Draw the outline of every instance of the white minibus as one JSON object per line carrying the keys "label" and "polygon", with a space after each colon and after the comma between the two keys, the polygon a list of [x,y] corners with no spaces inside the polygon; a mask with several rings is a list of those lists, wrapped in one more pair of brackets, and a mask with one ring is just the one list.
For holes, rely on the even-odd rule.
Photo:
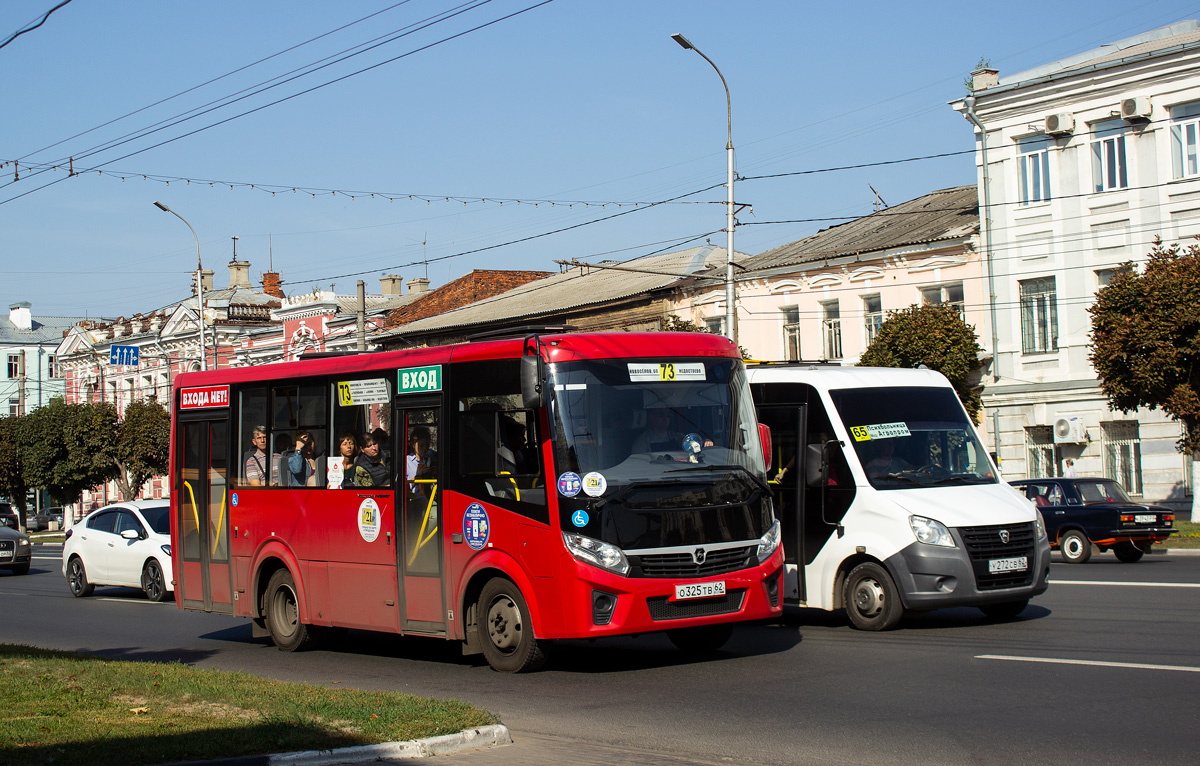
{"label": "white minibus", "polygon": [[845,609],[853,626],[867,631],[894,628],[906,612],[974,605],[991,618],[1013,618],[1048,587],[1050,548],[1039,512],[1024,496],[1002,480],[951,385],[942,374],[926,369],[892,369],[768,363],[749,365],[747,371],[760,422],[770,427],[774,446],[770,475],[785,548],[785,603],[827,610]]}

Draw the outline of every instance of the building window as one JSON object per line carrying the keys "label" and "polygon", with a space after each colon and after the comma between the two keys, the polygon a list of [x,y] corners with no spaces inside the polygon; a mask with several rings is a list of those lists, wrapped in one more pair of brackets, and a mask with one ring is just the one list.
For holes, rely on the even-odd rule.
{"label": "building window", "polygon": [[783,331],[784,359],[788,361],[799,361],[801,357],[799,311],[798,307],[794,306],[782,307],[784,318]]}
{"label": "building window", "polygon": [[866,345],[869,346],[874,340],[883,322],[883,315],[881,298],[879,295],[863,296],[865,335]]}
{"label": "building window", "polygon": [[1019,282],[1022,343],[1022,351],[1026,354],[1049,353],[1057,350],[1058,331],[1057,324],[1057,307],[1055,281],[1055,277],[1047,277]]}
{"label": "building window", "polygon": [[1141,496],[1143,492],[1139,424],[1137,420],[1101,422],[1101,450],[1103,458],[1104,476],[1120,482],[1130,496]]}
{"label": "building window", "polygon": [[963,283],[959,282],[950,284],[924,287],[920,289],[922,303],[934,305],[947,303],[955,306],[958,311],[960,318],[965,318],[965,305]]}
{"label": "building window", "polygon": [[1097,289],[1099,289],[1107,286],[1111,281],[1116,272],[1116,269],[1100,269],[1095,271],[1097,283]]}
{"label": "building window", "polygon": [[20,377],[20,354],[9,354],[7,358],[7,377],[10,379],[15,379]]}
{"label": "building window", "polygon": [[1123,121],[1111,121],[1092,126],[1094,138],[1092,145],[1092,167],[1093,189],[1097,193],[1111,190],[1128,188],[1125,143],[1125,127]]}
{"label": "building window", "polygon": [[1060,455],[1053,439],[1053,427],[1048,425],[1039,425],[1025,427],[1025,434],[1027,454],[1027,478],[1051,478],[1061,475],[1060,464]]}
{"label": "building window", "polygon": [[1170,133],[1173,179],[1200,177],[1200,166],[1197,155],[1198,134],[1200,134],[1200,102],[1171,108],[1172,123]]}
{"label": "building window", "polygon": [[1021,204],[1027,204],[1050,201],[1051,197],[1051,190],[1049,168],[1049,141],[1045,139],[1031,140],[1019,143],[1018,165],[1019,169],[1020,200]]}
{"label": "building window", "polygon": [[707,317],[703,319],[706,330],[710,333],[720,335],[725,335],[725,316],[716,316],[714,317]]}
{"label": "building window", "polygon": [[838,301],[821,302],[823,337],[823,350],[825,359],[842,359],[842,343],[840,323],[840,312]]}
{"label": "building window", "polygon": [[47,378],[55,378],[59,377],[59,372],[55,356],[50,354],[47,358]]}

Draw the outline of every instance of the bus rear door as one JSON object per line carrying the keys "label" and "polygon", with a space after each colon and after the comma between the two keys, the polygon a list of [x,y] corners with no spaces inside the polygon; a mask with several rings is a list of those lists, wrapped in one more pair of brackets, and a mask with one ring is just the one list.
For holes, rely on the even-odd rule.
{"label": "bus rear door", "polygon": [[790,578],[785,578],[785,585],[789,586],[785,595],[789,600],[806,601],[804,519],[806,460],[808,455],[801,450],[806,441],[802,436],[807,432],[807,404],[801,403],[782,405],[758,405],[757,410],[759,421],[771,429],[774,464],[767,470],[781,529],[786,565],[796,573],[795,587],[791,588]]}
{"label": "bus rear door", "polygon": [[396,546],[401,577],[402,631],[430,635],[447,635],[447,619],[444,594],[444,572],[442,488],[443,462],[439,457],[442,435],[439,428],[440,398],[419,400],[406,399],[393,422],[398,424],[397,474],[404,479],[396,482],[400,545]]}
{"label": "bus rear door", "polygon": [[229,535],[230,528],[227,484],[228,468],[229,431],[228,408],[224,412],[204,411],[181,413],[178,427],[177,462],[174,502],[183,570],[176,572],[176,592],[181,595],[184,608],[233,614]]}

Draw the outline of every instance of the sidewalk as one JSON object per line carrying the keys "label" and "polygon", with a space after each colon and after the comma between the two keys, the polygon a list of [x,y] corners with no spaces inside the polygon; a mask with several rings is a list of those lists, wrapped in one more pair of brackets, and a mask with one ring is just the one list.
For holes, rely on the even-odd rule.
{"label": "sidewalk", "polygon": [[[512,734],[512,744],[498,749],[477,750],[436,757],[436,766],[479,766],[501,762],[533,766],[635,766],[729,766],[729,761],[717,758],[707,759],[674,755],[660,751],[652,751],[597,744],[589,742],[516,732]],[[739,763],[748,764],[753,762],[744,760]]]}

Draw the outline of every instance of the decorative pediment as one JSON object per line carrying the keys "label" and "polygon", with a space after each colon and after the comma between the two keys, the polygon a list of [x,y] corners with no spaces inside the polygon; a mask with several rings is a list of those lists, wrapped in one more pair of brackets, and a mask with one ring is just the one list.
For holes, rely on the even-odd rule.
{"label": "decorative pediment", "polygon": [[885,273],[882,268],[875,266],[869,266],[860,268],[850,273],[849,278],[850,282],[856,282],[883,278]]}
{"label": "decorative pediment", "polygon": [[722,290],[714,290],[702,295],[694,297],[692,301],[692,306],[708,305],[723,302],[725,298],[725,292]]}
{"label": "decorative pediment", "polygon": [[793,279],[784,279],[772,284],[769,289],[769,294],[774,294],[799,291],[803,289],[803,284],[797,280]]}
{"label": "decorative pediment", "polygon": [[70,329],[55,351],[57,357],[64,358],[83,353],[90,353],[94,348],[94,342],[90,332],[80,327],[76,326]]}
{"label": "decorative pediment", "polygon": [[822,274],[808,279],[809,287],[816,289],[841,285],[843,281],[843,277],[836,274]]}
{"label": "decorative pediment", "polygon": [[177,306],[163,327],[161,337],[169,337],[177,335],[185,335],[197,332],[199,328],[198,316],[195,307],[190,307],[182,304]]}
{"label": "decorative pediment", "polygon": [[961,265],[968,263],[969,259],[964,255],[936,255],[916,262],[909,265],[908,269],[909,273],[914,273],[936,269]]}

